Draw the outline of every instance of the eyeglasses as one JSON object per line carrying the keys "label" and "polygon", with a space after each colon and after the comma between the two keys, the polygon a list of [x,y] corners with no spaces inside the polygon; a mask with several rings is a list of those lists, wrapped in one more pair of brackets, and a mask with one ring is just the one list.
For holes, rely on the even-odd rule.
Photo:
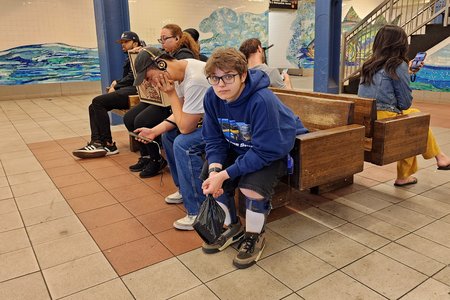
{"label": "eyeglasses", "polygon": [[165,43],[168,39],[173,38],[175,38],[175,36],[171,36],[167,37],[162,37],[159,39],[156,40],[161,44]]}
{"label": "eyeglasses", "polygon": [[237,76],[240,74],[226,74],[222,76],[208,76],[207,79],[210,85],[218,85],[220,81],[221,80],[222,80],[224,84],[231,84],[235,82],[235,76]]}

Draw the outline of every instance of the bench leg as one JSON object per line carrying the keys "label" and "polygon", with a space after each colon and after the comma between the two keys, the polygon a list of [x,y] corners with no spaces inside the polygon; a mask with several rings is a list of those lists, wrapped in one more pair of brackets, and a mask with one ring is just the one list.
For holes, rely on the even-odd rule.
{"label": "bench leg", "polygon": [[139,150],[140,146],[138,141],[136,141],[134,137],[130,136],[129,139],[130,150],[131,152],[135,152]]}
{"label": "bench leg", "polygon": [[350,176],[346,177],[345,177],[335,181],[325,184],[314,187],[310,189],[310,192],[314,194],[321,194],[335,190],[349,185],[353,184],[353,175]]}

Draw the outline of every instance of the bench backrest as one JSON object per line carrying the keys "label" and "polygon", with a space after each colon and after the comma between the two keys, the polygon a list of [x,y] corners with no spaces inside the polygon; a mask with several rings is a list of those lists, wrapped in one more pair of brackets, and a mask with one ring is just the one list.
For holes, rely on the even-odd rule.
{"label": "bench backrest", "polygon": [[284,93],[275,93],[277,97],[298,116],[299,116],[306,128],[307,128],[311,131],[326,129],[352,124],[354,116],[354,103],[350,101],[322,99],[317,97],[311,97],[300,95]]}
{"label": "bench backrest", "polygon": [[308,91],[304,91],[292,89],[293,90],[288,89],[270,88],[276,95],[281,94],[289,94],[310,97],[316,98],[336,100],[351,101],[355,103],[354,109],[353,124],[359,124],[365,126],[365,137],[370,138],[373,136],[373,129],[374,123],[377,118],[376,107],[376,103],[375,99],[363,98],[351,95],[321,93]]}

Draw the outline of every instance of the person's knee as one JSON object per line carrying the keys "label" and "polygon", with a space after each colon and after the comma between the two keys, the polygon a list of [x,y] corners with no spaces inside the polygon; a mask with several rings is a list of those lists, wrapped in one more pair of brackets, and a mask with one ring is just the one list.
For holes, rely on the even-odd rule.
{"label": "person's knee", "polygon": [[271,208],[270,199],[268,198],[256,199],[250,198],[246,196],[246,209],[258,213],[266,214],[266,215],[270,212]]}

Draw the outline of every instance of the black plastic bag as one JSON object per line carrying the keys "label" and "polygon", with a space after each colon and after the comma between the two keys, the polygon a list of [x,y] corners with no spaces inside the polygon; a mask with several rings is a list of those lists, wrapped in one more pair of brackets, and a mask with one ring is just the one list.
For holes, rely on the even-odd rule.
{"label": "black plastic bag", "polygon": [[193,224],[193,227],[202,239],[207,243],[211,244],[217,240],[221,234],[223,228],[225,217],[225,212],[211,195],[208,195],[201,205],[197,216]]}

